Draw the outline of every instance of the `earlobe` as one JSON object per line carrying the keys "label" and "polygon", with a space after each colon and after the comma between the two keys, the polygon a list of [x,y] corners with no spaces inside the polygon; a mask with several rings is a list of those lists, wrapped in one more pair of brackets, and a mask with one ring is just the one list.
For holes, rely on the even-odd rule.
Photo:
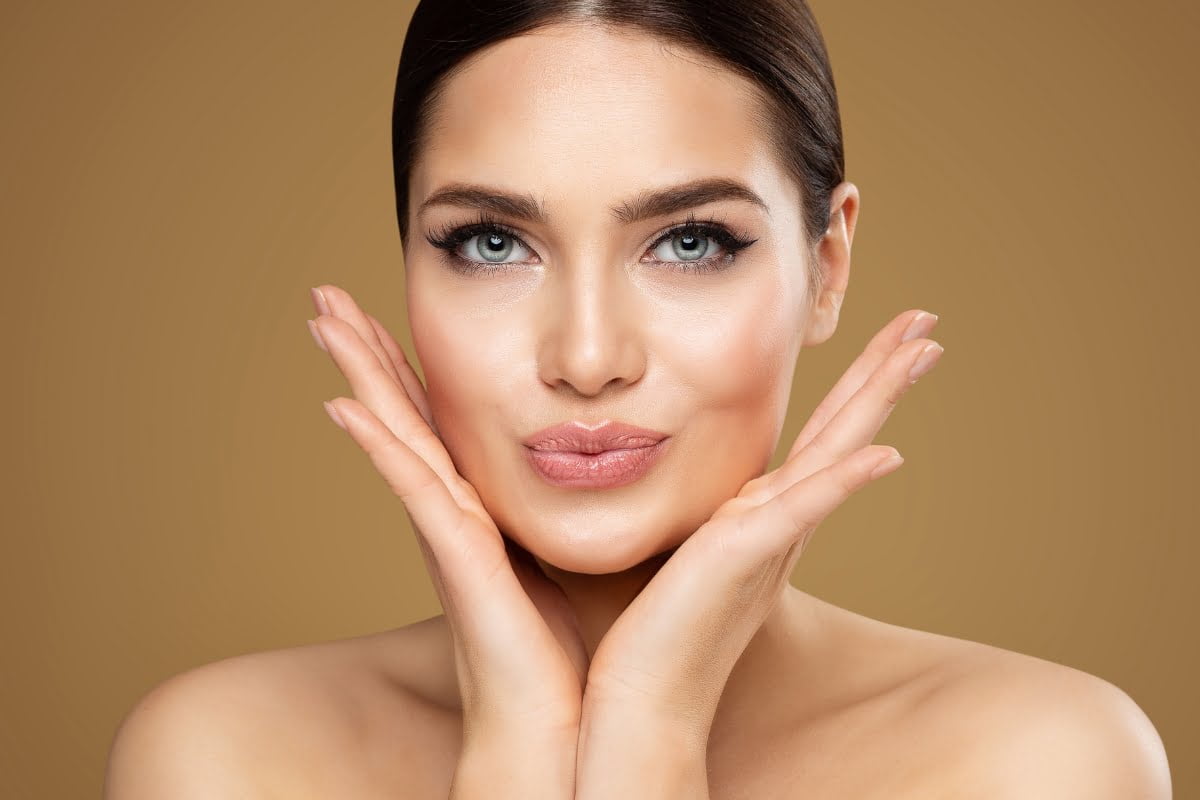
{"label": "earlobe", "polygon": [[833,289],[823,289],[811,309],[806,325],[803,346],[807,347],[823,343],[831,337],[836,329],[844,296],[844,292]]}

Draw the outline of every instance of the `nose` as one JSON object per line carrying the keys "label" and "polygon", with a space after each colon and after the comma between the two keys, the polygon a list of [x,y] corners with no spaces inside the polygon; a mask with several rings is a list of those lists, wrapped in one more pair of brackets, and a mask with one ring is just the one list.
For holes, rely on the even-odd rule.
{"label": "nose", "polygon": [[568,388],[585,397],[595,397],[611,386],[632,385],[642,376],[647,361],[639,324],[637,299],[623,271],[589,264],[589,268],[559,270],[546,288],[546,303],[542,329],[539,333],[538,369],[542,381],[555,388]]}

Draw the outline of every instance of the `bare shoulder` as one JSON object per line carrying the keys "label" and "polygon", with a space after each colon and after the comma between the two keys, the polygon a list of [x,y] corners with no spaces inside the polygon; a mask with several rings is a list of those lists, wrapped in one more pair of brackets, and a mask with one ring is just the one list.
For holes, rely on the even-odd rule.
{"label": "bare shoulder", "polygon": [[1169,800],[1172,791],[1164,744],[1150,719],[1126,692],[1109,681],[1076,668],[999,647],[951,637],[916,632],[938,654],[942,664],[939,680],[927,696],[930,702],[914,712],[953,739],[945,743],[955,755],[953,761],[942,765],[941,778],[947,786],[983,798],[1141,798],[1145,800]]}
{"label": "bare shoulder", "polygon": [[[458,737],[454,715],[438,705],[440,684],[439,617],[375,634],[235,656],[187,670],[158,683],[139,700],[121,722],[111,746],[105,784],[105,800],[137,800],[144,797],[256,798],[284,792],[290,797],[327,796],[384,797],[401,785],[413,787],[429,780],[428,792],[440,791],[443,772],[451,775],[456,753],[447,751]],[[442,749],[429,745],[439,740],[447,743]],[[443,753],[446,764],[438,764],[438,752]]]}

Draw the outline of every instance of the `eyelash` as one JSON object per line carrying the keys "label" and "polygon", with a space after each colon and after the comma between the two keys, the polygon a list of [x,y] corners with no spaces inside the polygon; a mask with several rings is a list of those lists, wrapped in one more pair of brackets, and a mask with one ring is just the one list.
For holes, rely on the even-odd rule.
{"label": "eyelash", "polygon": [[[442,259],[451,268],[463,274],[486,276],[503,271],[512,263],[492,264],[468,259],[457,252],[459,246],[478,235],[489,233],[497,233],[514,239],[530,250],[516,230],[498,220],[485,211],[481,211],[476,222],[458,226],[447,225],[426,235],[427,242],[443,251]],[[690,213],[686,221],[668,230],[650,246],[653,251],[663,242],[682,234],[691,234],[714,240],[726,251],[725,255],[709,257],[695,261],[655,261],[661,264],[669,264],[673,270],[685,273],[702,273],[715,272],[726,268],[735,261],[738,252],[752,245],[757,239],[732,231],[725,224],[713,219],[698,220]]]}

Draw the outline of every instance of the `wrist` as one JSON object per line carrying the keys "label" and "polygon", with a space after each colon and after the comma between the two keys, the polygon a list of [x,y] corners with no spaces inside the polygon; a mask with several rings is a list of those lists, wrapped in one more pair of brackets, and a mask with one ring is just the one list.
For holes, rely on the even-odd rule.
{"label": "wrist", "polygon": [[581,748],[586,737],[593,735],[612,737],[621,736],[623,731],[629,739],[653,747],[659,742],[689,756],[704,757],[715,711],[708,703],[696,698],[681,700],[654,699],[602,691],[595,687],[588,687],[584,695],[579,723]]}
{"label": "wrist", "polygon": [[610,800],[627,797],[653,798],[707,798],[707,727],[635,709],[609,707],[586,713],[581,721],[575,796],[579,800]]}
{"label": "wrist", "polygon": [[450,794],[450,800],[473,800],[485,798],[489,800],[525,799],[534,800],[570,800],[574,797],[577,748],[577,739],[554,736],[548,738],[542,734],[526,735],[511,730],[502,738],[487,736],[464,737],[464,744],[456,766]]}
{"label": "wrist", "polygon": [[641,710],[625,710],[607,709],[585,715],[581,723],[578,744],[580,758],[585,757],[591,750],[601,748],[609,751],[624,750],[650,753],[662,758],[682,762],[703,761],[707,752],[708,727],[697,720],[682,721],[677,718],[647,713]]}

